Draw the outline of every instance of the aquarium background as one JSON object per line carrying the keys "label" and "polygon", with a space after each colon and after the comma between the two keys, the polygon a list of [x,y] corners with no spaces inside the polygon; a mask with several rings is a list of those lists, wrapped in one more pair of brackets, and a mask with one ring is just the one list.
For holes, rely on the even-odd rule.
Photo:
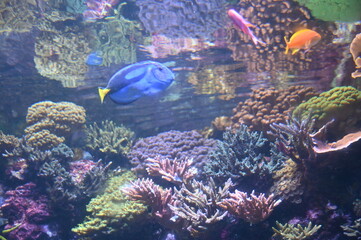
{"label": "aquarium background", "polygon": [[[355,0],[129,0],[0,0],[0,183],[1,239],[178,239],[258,239],[361,239],[361,184],[360,180],[361,96],[360,90],[361,46],[361,2]],[[102,104],[98,95],[98,87],[106,87],[110,78],[122,68],[141,61],[157,61],[174,71],[175,80],[167,89],[153,96],[145,96],[129,104],[115,104],[108,96]],[[286,42],[296,38],[294,34],[305,27],[321,34],[321,40],[312,47],[304,40],[298,52],[285,54]],[[232,8],[250,23],[248,27],[261,42],[256,44],[226,13]]]}

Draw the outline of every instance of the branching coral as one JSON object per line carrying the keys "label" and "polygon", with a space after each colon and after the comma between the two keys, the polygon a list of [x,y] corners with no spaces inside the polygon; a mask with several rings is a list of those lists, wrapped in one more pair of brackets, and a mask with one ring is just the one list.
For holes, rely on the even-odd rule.
{"label": "branching coral", "polygon": [[265,194],[255,195],[254,191],[249,195],[245,192],[243,192],[236,190],[235,193],[230,193],[228,198],[222,200],[219,204],[222,208],[226,210],[231,214],[248,222],[254,224],[262,221],[269,217],[275,207],[281,203],[281,200],[274,200],[274,196],[272,193],[269,197],[265,197]]}
{"label": "branching coral", "polygon": [[191,167],[193,164],[193,160],[189,159],[177,160],[178,159],[171,160],[167,158],[162,158],[158,157],[153,159],[149,157],[146,161],[146,169],[149,175],[154,176],[160,176],[164,179],[175,184],[180,184],[189,182],[192,179],[197,175],[197,168]]}
{"label": "branching coral", "polygon": [[86,146],[90,149],[94,151],[99,151],[106,154],[121,154],[125,155],[129,152],[131,147],[132,147],[135,134],[134,132],[122,125],[118,126],[112,121],[107,120],[102,122],[100,127],[97,123],[87,126],[86,130],[87,138],[86,140],[87,142]]}
{"label": "branching coral", "polygon": [[356,66],[356,71],[352,73],[352,77],[354,78],[361,77],[361,69],[360,71],[361,65],[361,32],[359,35],[358,33],[351,43],[350,47],[350,51],[351,53]]}
{"label": "branching coral", "polygon": [[73,130],[81,128],[85,122],[85,109],[82,107],[70,102],[62,102],[56,103],[49,101],[44,101],[33,104],[28,110],[26,120],[29,125],[25,130],[26,135],[25,136],[26,141],[29,146],[44,149],[49,149],[56,146],[65,141],[65,138],[70,136],[70,135]]}
{"label": "branching coral", "polygon": [[262,137],[262,133],[254,132],[249,131],[246,125],[241,125],[239,129],[234,133],[227,131],[224,135],[224,142],[219,142],[218,147],[210,156],[210,161],[208,161],[204,168],[206,174],[218,180],[222,181],[229,178],[236,179],[241,181],[246,177],[252,175],[257,175],[261,178],[266,175],[270,175],[275,170],[279,168],[285,158],[282,154],[278,152],[273,144],[271,146],[270,154],[265,154],[265,147],[266,139]]}
{"label": "branching coral", "polygon": [[341,225],[341,227],[343,230],[345,235],[349,237],[357,238],[358,239],[361,235],[361,218],[359,218],[354,221],[352,225],[350,224]]}
{"label": "branching coral", "polygon": [[129,183],[129,182],[135,178],[134,174],[130,172],[124,172],[123,174],[113,177],[107,181],[107,186],[103,194],[99,195],[91,200],[87,207],[87,211],[91,215],[86,217],[83,223],[72,229],[73,232],[83,236],[89,236],[98,232],[109,233],[120,230],[125,227],[139,215],[145,212],[146,208],[144,205],[130,200],[126,196],[122,191]]}
{"label": "branching coral", "polygon": [[311,236],[317,232],[321,227],[321,225],[314,225],[314,227],[310,221],[307,227],[303,227],[299,224],[298,223],[296,227],[292,224],[287,224],[287,223],[283,225],[281,223],[277,222],[276,223],[278,229],[277,229],[273,227],[274,232],[275,232],[274,236],[279,236],[283,238],[281,239],[288,240],[302,240],[307,238]]}
{"label": "branching coral", "polygon": [[205,230],[213,224],[221,220],[226,216],[227,212],[220,209],[216,204],[229,196],[229,189],[232,185],[232,181],[230,179],[224,183],[224,186],[218,188],[212,178],[207,185],[195,180],[187,185],[183,184],[179,190],[175,189],[174,197],[175,201],[171,204],[169,206],[175,215],[183,220],[185,228],[192,234],[194,235]]}
{"label": "branching coral", "polygon": [[20,140],[19,139],[12,135],[7,135],[0,131],[0,155],[4,154],[5,152],[9,152],[13,151],[17,146],[18,148],[20,144]]}
{"label": "branching coral", "polygon": [[144,163],[147,158],[155,158],[159,156],[163,158],[168,158],[172,160],[177,159],[181,161],[184,159],[193,159],[195,165],[199,170],[204,165],[209,153],[215,146],[215,140],[203,138],[197,131],[186,131],[182,132],[178,131],[169,131],[153,136],[138,140],[133,147],[129,155],[131,162],[134,166],[133,170],[141,173],[145,173],[145,167]]}
{"label": "branching coral", "polygon": [[253,91],[250,98],[244,102],[240,102],[237,107],[233,109],[234,115],[232,118],[232,128],[238,128],[240,124],[245,124],[252,130],[261,131],[265,132],[270,130],[270,124],[275,123],[285,123],[294,107],[316,95],[314,89],[301,86],[293,86],[283,90],[277,90],[273,88],[266,89],[262,88]]}

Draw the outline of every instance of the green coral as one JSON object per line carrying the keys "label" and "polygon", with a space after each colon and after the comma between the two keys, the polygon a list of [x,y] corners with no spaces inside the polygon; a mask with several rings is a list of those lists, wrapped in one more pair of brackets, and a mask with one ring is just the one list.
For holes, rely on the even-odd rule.
{"label": "green coral", "polygon": [[117,13],[114,17],[110,17],[105,21],[101,21],[94,23],[88,23],[91,24],[95,24],[94,29],[96,29],[97,41],[96,47],[97,51],[102,55],[103,61],[102,65],[107,66],[114,64],[126,64],[133,63],[137,61],[136,53],[137,45],[143,43],[143,37],[141,31],[142,30],[140,24],[135,21],[131,21],[124,18],[121,14],[121,9],[124,3],[119,5]]}
{"label": "green coral", "polygon": [[86,146],[90,149],[94,150],[98,150],[103,153],[109,154],[110,153],[121,154],[125,155],[129,152],[131,147],[132,147],[135,134],[134,132],[122,125],[116,126],[114,122],[106,120],[102,122],[100,128],[97,123],[92,124],[94,125],[87,126],[86,132],[87,136],[87,144]]}
{"label": "green coral", "polygon": [[283,239],[286,240],[302,240],[307,238],[311,236],[315,233],[320,229],[321,225],[314,225],[314,227],[310,221],[307,227],[303,227],[299,224],[295,225],[291,224],[287,224],[287,223],[283,225],[277,221],[276,222],[278,229],[277,229],[273,227],[272,228],[275,233],[273,236],[279,236]]}
{"label": "green coral", "polygon": [[352,22],[361,20],[361,0],[297,0],[300,4],[310,9],[313,16],[319,19],[326,21],[331,21]]}
{"label": "green coral", "polygon": [[[330,90],[322,93],[318,96],[313,97],[306,102],[301,104],[294,110],[293,115],[295,116],[299,116],[304,119],[311,115],[311,119],[316,119],[316,124],[318,127],[325,124],[329,121],[334,118],[339,122],[354,119],[356,120],[358,115],[360,115],[361,92],[354,88],[349,86],[344,86],[342,87],[337,87]],[[353,123],[348,122],[349,125]]]}
{"label": "green coral", "polygon": [[130,222],[135,221],[135,218],[146,211],[146,206],[140,203],[131,200],[120,190],[124,187],[129,184],[130,181],[137,179],[133,172],[127,171],[120,175],[113,177],[107,181],[107,186],[104,193],[92,199],[86,208],[90,215],[86,217],[83,223],[72,229],[72,231],[80,235],[89,235],[101,232],[101,233],[108,234],[125,228]]}

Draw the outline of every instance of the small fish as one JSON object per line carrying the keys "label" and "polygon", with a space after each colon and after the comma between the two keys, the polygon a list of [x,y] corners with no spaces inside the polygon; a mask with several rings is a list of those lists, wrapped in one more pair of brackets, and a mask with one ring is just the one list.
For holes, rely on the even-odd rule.
{"label": "small fish", "polygon": [[290,48],[291,50],[292,48],[292,55],[296,54],[300,49],[304,49],[307,51],[313,46],[317,44],[321,39],[321,35],[318,33],[312,30],[308,29],[304,29],[298,31],[292,35],[289,41],[288,42],[286,37],[284,37],[286,43],[286,47],[285,54],[287,54]]}
{"label": "small fish", "polygon": [[267,44],[257,38],[253,33],[250,28],[251,27],[255,28],[256,26],[250,23],[243,18],[237,11],[233,9],[229,9],[227,13],[230,18],[236,26],[242,30],[246,35],[250,36],[255,45],[257,45],[258,43]]}
{"label": "small fish", "polygon": [[109,81],[107,87],[97,89],[102,103],[103,103],[105,96],[109,95],[110,99],[116,103],[121,104],[127,104],[135,101],[143,96],[151,96],[164,90],[174,81],[174,75],[172,71],[162,64],[154,61],[144,61],[130,65],[121,69],[112,76]]}
{"label": "small fish", "polygon": [[90,65],[95,66],[101,65],[103,61],[103,58],[101,57],[101,53],[97,52],[94,52],[89,54],[86,60],[86,64]]}

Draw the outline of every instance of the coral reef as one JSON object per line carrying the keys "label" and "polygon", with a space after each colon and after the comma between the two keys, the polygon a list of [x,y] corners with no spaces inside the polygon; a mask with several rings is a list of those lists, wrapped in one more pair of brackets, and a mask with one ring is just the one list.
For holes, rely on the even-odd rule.
{"label": "coral reef", "polygon": [[239,124],[245,124],[252,130],[261,131],[266,132],[270,130],[270,124],[275,123],[285,123],[294,108],[301,103],[316,95],[316,92],[311,88],[306,88],[302,86],[293,86],[282,90],[277,90],[273,88],[264,89],[263,87],[252,91],[251,97],[244,102],[240,102],[237,107],[233,109],[234,114],[231,119],[233,123],[231,128],[239,128]]}
{"label": "coral reef", "polygon": [[62,102],[56,103],[49,101],[44,101],[33,104],[30,108],[29,106],[26,120],[29,126],[25,130],[26,136],[25,134],[26,143],[32,147],[42,149],[50,149],[65,141],[67,137],[69,137],[72,131],[81,129],[85,121],[86,112],[84,108],[73,103],[69,102]]}
{"label": "coral reef", "polygon": [[305,190],[303,183],[303,173],[298,165],[293,161],[289,159],[285,163],[283,167],[279,170],[278,170],[273,173],[274,185],[270,188],[270,192],[277,198],[279,198],[298,204],[302,202],[302,196]]}
{"label": "coral reef", "polygon": [[110,15],[112,11],[112,7],[118,4],[120,0],[86,0],[85,3],[87,7],[87,8],[83,13],[83,17],[87,20],[92,20],[101,19],[105,17]]}
{"label": "coral reef", "polygon": [[243,76],[237,71],[245,66],[243,63],[233,63],[235,64],[215,65],[208,65],[201,67],[195,71],[190,73],[187,79],[188,82],[194,85],[196,95],[197,94],[207,94],[214,95],[218,98],[224,100],[229,100],[237,96],[236,92],[236,88],[241,87],[242,83],[244,80]]}
{"label": "coral reef", "polygon": [[135,179],[135,175],[129,171],[121,174],[121,175],[110,178],[107,182],[107,186],[104,191],[104,193],[92,199],[87,206],[87,211],[90,215],[86,217],[83,223],[72,229],[72,231],[82,236],[89,236],[101,232],[110,234],[115,231],[119,231],[123,228],[126,228],[131,221],[135,221],[135,218],[146,211],[146,207],[142,204],[132,201],[126,197],[122,190],[128,185],[130,181]]}
{"label": "coral reef", "polygon": [[13,151],[16,147],[19,147],[20,143],[19,139],[12,135],[7,135],[0,131],[0,155],[4,154],[5,152],[9,152]]}
{"label": "coral reef", "polygon": [[41,31],[36,38],[35,47],[35,53],[34,60],[36,68],[41,75],[45,77],[59,81],[66,87],[72,88],[80,86],[84,84],[85,74],[88,70],[85,60],[90,51],[89,42],[85,32],[77,26],[72,28],[70,24],[58,24],[67,21],[75,21],[75,18],[70,17],[62,13],[60,13],[53,15],[45,15],[42,25],[37,26]]}
{"label": "coral reef", "polygon": [[103,60],[102,65],[104,66],[108,66],[112,64],[128,64],[136,62],[137,58],[136,54],[137,44],[143,43],[143,37],[141,33],[142,28],[140,26],[136,21],[132,21],[125,19],[122,15],[122,9],[123,4],[120,4],[117,10],[119,12],[113,17],[115,18],[105,21],[101,21],[93,23],[89,23],[95,30],[95,41],[96,41],[94,49],[95,49],[100,53]]}
{"label": "coral reef", "polygon": [[274,236],[280,236],[285,240],[300,240],[305,239],[311,236],[317,232],[321,227],[321,225],[313,225],[310,221],[306,228],[304,227],[299,224],[295,226],[292,224],[287,224],[287,223],[283,225],[281,223],[277,222],[276,223],[278,229],[277,229],[273,227],[274,232],[275,232]]}
{"label": "coral reef", "polygon": [[[325,89],[329,84],[330,80],[334,74],[334,69],[337,63],[333,60],[342,58],[340,49],[338,44],[329,44],[333,38],[333,31],[336,27],[331,23],[317,21],[313,19],[308,9],[299,5],[297,2],[289,0],[280,1],[274,0],[241,0],[235,8],[249,22],[256,26],[254,33],[258,38],[267,44],[255,46],[250,38],[240,30],[231,25],[228,29],[227,39],[228,47],[232,52],[232,58],[237,61],[243,61],[247,58],[246,65],[246,72],[260,74],[249,74],[248,81],[257,80],[263,80],[267,78],[277,81],[281,81],[280,76],[284,74],[289,75],[285,78],[288,83],[292,81],[289,77],[290,74],[303,74],[307,71],[309,79],[319,78],[318,88]],[[292,32],[300,28],[307,28],[315,30],[321,34],[322,40],[318,45],[307,53],[302,52],[296,57],[283,54],[285,48],[284,37],[292,35]]]}
{"label": "coral reef", "polygon": [[212,34],[218,29],[223,27],[225,24],[225,18],[224,16],[226,0],[193,0],[189,1],[181,0],[146,1],[137,1],[136,5],[140,8],[139,13],[139,18],[146,30],[152,34],[156,33],[164,35],[170,38],[178,38],[191,37],[205,39],[212,38]]}
{"label": "coral reef", "polygon": [[294,110],[293,115],[299,116],[303,119],[309,117],[312,119],[316,119],[315,124],[315,128],[320,128],[328,122],[335,118],[334,129],[334,133],[343,134],[351,132],[355,132],[359,130],[357,127],[357,123],[361,116],[360,102],[361,100],[361,92],[350,86],[343,86],[341,87],[336,87],[328,91],[322,93],[318,96],[313,97],[307,101],[301,104]]}
{"label": "coral reef", "polygon": [[361,235],[361,218],[359,218],[354,221],[352,225],[350,224],[346,224],[341,226],[342,230],[343,228],[344,233],[346,236],[359,239],[359,238]]}
{"label": "coral reef", "polygon": [[219,204],[222,208],[226,210],[231,214],[248,222],[254,224],[265,220],[272,213],[273,209],[281,203],[281,200],[274,200],[274,195],[272,194],[265,198],[265,194],[255,195],[254,191],[248,196],[247,192],[242,192],[237,190],[233,193],[230,193],[228,198],[223,199]]}
{"label": "coral reef", "polygon": [[271,145],[270,154],[265,154],[266,148],[265,147],[266,139],[262,137],[262,133],[254,132],[249,131],[246,125],[241,125],[234,134],[230,131],[225,132],[223,138],[224,140],[218,144],[218,148],[211,153],[210,159],[206,164],[204,168],[205,174],[221,182],[229,178],[230,178],[240,181],[244,180],[244,178],[252,175],[256,175],[261,178],[267,175],[271,175],[273,171],[277,170],[283,164],[284,156],[278,152],[273,144]]}
{"label": "coral reef", "polygon": [[358,0],[295,0],[309,9],[314,17],[326,21],[352,22],[361,20],[361,7]]}
{"label": "coral reef", "polygon": [[39,190],[34,183],[28,183],[18,187],[14,190],[10,190],[6,192],[6,199],[0,208],[4,217],[8,218],[9,222],[5,227],[7,230],[17,226],[16,228],[8,233],[9,239],[26,240],[45,239],[49,237],[46,227],[42,224],[51,218],[52,214],[50,207],[50,202],[47,196],[39,193]]}
{"label": "coral reef", "polygon": [[0,33],[5,32],[26,32],[31,31],[34,25],[36,25],[38,21],[38,15],[37,11],[38,11],[35,1],[10,0],[5,0],[0,2]]}
{"label": "coral reef", "polygon": [[145,138],[137,141],[132,148],[129,154],[129,158],[134,166],[133,170],[139,173],[145,173],[145,160],[148,158],[155,158],[159,156],[163,158],[168,158],[172,160],[176,159],[181,162],[184,159],[193,159],[195,167],[199,169],[204,165],[211,150],[215,147],[216,141],[211,139],[205,139],[197,131],[186,131],[182,132],[174,130],[162,133],[155,136]]}
{"label": "coral reef", "polygon": [[122,125],[118,126],[112,121],[107,120],[102,122],[100,127],[96,122],[91,125],[87,126],[85,131],[87,136],[86,141],[86,147],[92,151],[99,151],[106,154],[120,154],[125,155],[129,153],[131,147],[132,147],[135,136],[134,132]]}
{"label": "coral reef", "polygon": [[179,191],[174,187],[174,202],[168,205],[169,207],[177,217],[183,220],[184,222],[183,228],[189,231],[192,235],[196,235],[203,231],[207,230],[213,224],[221,220],[226,216],[227,212],[220,209],[216,204],[229,196],[229,189],[232,185],[232,181],[229,179],[224,183],[223,187],[218,188],[212,178],[211,178],[206,185],[194,179],[189,185],[183,184]]}
{"label": "coral reef", "polygon": [[356,66],[356,71],[352,73],[352,77],[354,78],[361,77],[361,69],[360,71],[361,65],[361,32],[359,35],[358,33],[352,41],[350,47],[350,51],[351,53]]}
{"label": "coral reef", "polygon": [[196,167],[191,167],[193,164],[193,160],[189,159],[177,160],[178,159],[171,160],[167,158],[160,158],[159,156],[153,159],[149,157],[146,161],[146,170],[150,176],[160,176],[164,179],[175,184],[180,184],[188,182],[196,176],[198,171]]}

